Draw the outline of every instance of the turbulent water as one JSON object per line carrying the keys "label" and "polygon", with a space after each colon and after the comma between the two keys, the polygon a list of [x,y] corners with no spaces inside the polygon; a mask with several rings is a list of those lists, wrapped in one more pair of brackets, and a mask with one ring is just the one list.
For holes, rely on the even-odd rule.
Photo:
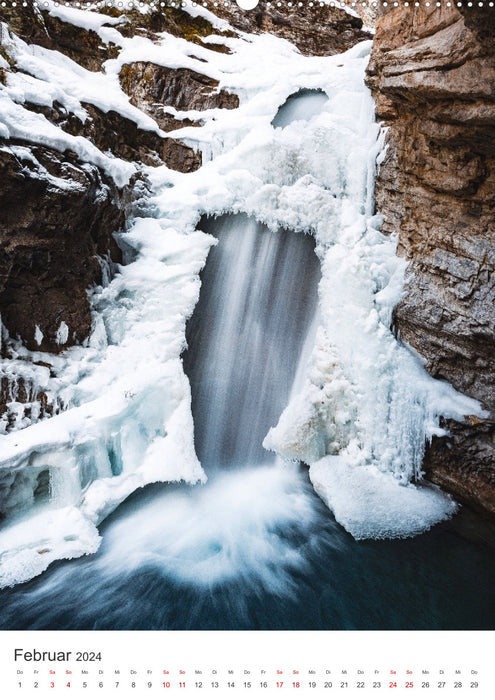
{"label": "turbulent water", "polygon": [[287,473],[273,468],[260,468],[227,474],[204,487],[150,486],[120,507],[102,527],[103,542],[98,554],[67,563],[56,563],[48,573],[29,583],[0,592],[0,626],[5,629],[493,629],[495,621],[493,549],[462,538],[450,524],[440,525],[431,532],[410,540],[356,542],[336,522],[316,496],[304,472]]}

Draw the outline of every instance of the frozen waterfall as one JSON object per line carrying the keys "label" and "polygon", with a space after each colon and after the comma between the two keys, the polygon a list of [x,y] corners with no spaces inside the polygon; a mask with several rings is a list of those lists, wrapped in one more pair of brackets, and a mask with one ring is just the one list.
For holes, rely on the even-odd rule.
{"label": "frozen waterfall", "polygon": [[[366,42],[339,56],[307,58],[276,37],[265,35],[231,40],[232,55],[203,50],[201,61],[187,54],[188,42],[174,42],[174,61],[208,73],[242,97],[237,110],[208,110],[202,126],[181,128],[179,136],[203,152],[204,163],[198,172],[183,174],[161,167],[145,169],[153,190],[146,215],[138,216],[119,238],[128,260],[107,286],[92,290],[93,331],[86,347],[75,347],[58,356],[27,352],[17,341],[8,340],[14,360],[4,360],[5,371],[17,376],[37,366],[32,381],[57,400],[61,412],[0,437],[0,497],[6,516],[0,536],[0,585],[7,586],[38,576],[55,560],[97,552],[101,542],[98,525],[138,488],[159,481],[201,485],[217,467],[234,466],[238,471],[218,490],[205,488],[198,512],[211,513],[206,494],[241,493],[247,478],[252,499],[268,483],[260,509],[229,528],[229,508],[221,524],[239,537],[221,550],[235,552],[218,570],[231,571],[231,561],[256,563],[258,556],[244,557],[242,535],[244,527],[255,533],[253,552],[265,551],[266,572],[275,550],[289,552],[276,544],[281,531],[309,525],[306,485],[279,461],[275,477],[257,478],[239,467],[270,462],[269,450],[290,461],[306,462],[313,485],[338,520],[355,538],[407,537],[422,532],[454,512],[455,504],[438,490],[418,483],[425,440],[440,432],[439,417],[477,413],[479,405],[425,374],[421,361],[390,332],[392,310],[401,294],[405,263],[395,256],[396,241],[379,233],[380,215],[373,215],[373,182],[376,159],[384,145],[363,78],[371,42]],[[170,520],[156,517],[156,528],[146,541],[153,560],[178,571],[177,556],[209,557],[218,550],[218,531],[203,542],[204,527],[198,523],[173,546],[166,538],[178,534]],[[127,40],[120,61],[130,52],[133,61],[168,60],[164,46],[138,36]],[[180,496],[181,508],[170,497],[161,503],[187,527],[188,501]],[[129,535],[126,562],[141,561],[142,538]],[[181,358],[186,346],[186,322],[194,314],[189,325],[185,375]],[[49,361],[53,378],[43,365],[32,364]],[[315,289],[320,307],[315,316]]]}

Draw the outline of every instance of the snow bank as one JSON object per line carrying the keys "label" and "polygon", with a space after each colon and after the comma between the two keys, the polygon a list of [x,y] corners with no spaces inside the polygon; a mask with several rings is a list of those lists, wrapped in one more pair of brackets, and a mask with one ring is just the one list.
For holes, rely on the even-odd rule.
{"label": "snow bank", "polygon": [[98,166],[114,179],[118,187],[125,186],[136,171],[135,166],[118,158],[105,155],[89,141],[83,137],[70,135],[47,120],[45,116],[31,111],[18,104],[10,97],[8,90],[0,84],[0,135],[6,139],[20,139],[49,147],[61,152],[71,150],[82,160]]}
{"label": "snow bank", "polygon": [[23,71],[27,76],[13,74],[9,79],[11,84],[19,88],[19,94],[23,82],[27,83],[29,76],[38,80],[30,92],[25,87],[22,101],[29,100],[34,91],[38,96],[38,100],[45,99],[45,104],[52,104],[55,98],[78,116],[85,113],[80,102],[90,103],[106,113],[112,110],[135,122],[139,128],[163,134],[154,120],[131,104],[129,98],[122,90],[117,75],[97,72],[87,70],[71,59],[59,52],[36,46],[30,46],[13,35],[8,45],[10,55],[15,61],[18,70]]}
{"label": "snow bank", "polygon": [[2,552],[0,564],[0,587],[5,587],[26,581],[44,572],[53,561],[64,558],[69,559],[96,552],[101,541],[97,529],[75,507],[66,507],[60,509],[41,512],[18,523],[4,528],[0,534],[0,552]]}
{"label": "snow bank", "polygon": [[45,0],[36,0],[37,6],[43,10],[47,9],[50,15],[78,27],[88,30],[97,31],[104,25],[115,26],[122,22],[122,17],[111,17],[110,15],[98,13],[95,9],[88,10],[78,9],[60,4]]}

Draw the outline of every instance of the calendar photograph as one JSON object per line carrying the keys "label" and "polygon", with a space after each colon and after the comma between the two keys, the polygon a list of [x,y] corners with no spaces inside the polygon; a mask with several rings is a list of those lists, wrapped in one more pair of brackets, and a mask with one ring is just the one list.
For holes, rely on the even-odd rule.
{"label": "calendar photograph", "polygon": [[214,1],[54,2],[50,0],[7,0],[0,4],[0,635],[14,631],[491,631],[495,630],[495,10],[494,2]]}

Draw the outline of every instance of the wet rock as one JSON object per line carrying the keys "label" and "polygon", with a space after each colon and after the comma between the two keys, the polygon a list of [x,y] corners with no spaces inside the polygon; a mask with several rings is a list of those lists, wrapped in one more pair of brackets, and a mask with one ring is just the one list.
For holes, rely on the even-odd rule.
{"label": "wet rock", "polygon": [[427,358],[427,369],[433,376],[449,381],[455,388],[479,400],[492,417],[460,424],[448,422],[451,438],[435,438],[426,453],[424,467],[427,477],[453,493],[458,499],[495,515],[495,451],[493,414],[495,407],[495,365],[493,354],[495,339],[495,98],[495,16],[490,8],[455,8],[430,6],[393,8],[379,17],[367,80],[375,98],[377,117],[389,128],[387,139],[388,148],[376,181],[376,207],[385,217],[384,232],[399,234],[399,253],[409,260],[404,296],[395,311],[395,325],[402,339]]}

